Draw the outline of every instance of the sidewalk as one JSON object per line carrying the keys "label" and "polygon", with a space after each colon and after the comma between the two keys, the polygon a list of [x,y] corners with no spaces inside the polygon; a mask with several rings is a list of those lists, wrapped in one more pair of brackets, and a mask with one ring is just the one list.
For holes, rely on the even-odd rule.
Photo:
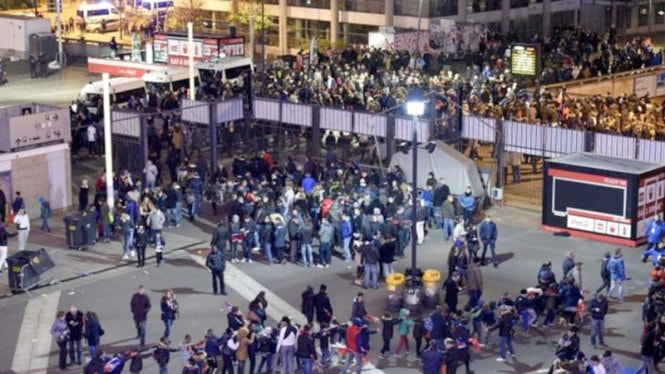
{"label": "sidewalk", "polygon": [[[58,281],[63,282],[124,266],[136,266],[135,258],[130,261],[122,261],[123,252],[121,239],[116,234],[109,243],[99,242],[88,250],[80,251],[67,249],[63,217],[71,212],[53,214],[49,221],[52,230],[50,234],[39,229],[41,222],[37,220],[32,220],[28,246],[28,250],[46,249],[56,266],[54,279]],[[204,243],[203,238],[198,238],[185,234],[186,228],[165,228],[163,234],[166,244],[164,251],[165,255],[174,251],[191,248]],[[0,298],[12,296],[6,270],[0,276]],[[146,251],[146,262],[150,265],[154,264],[155,251],[150,247]],[[17,245],[16,238],[10,239],[8,257],[17,252]],[[41,279],[40,287],[47,286],[54,271],[48,271],[46,279]]]}

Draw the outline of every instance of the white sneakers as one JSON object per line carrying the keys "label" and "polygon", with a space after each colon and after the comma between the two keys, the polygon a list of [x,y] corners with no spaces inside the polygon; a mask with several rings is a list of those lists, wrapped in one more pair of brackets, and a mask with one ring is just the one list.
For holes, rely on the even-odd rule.
{"label": "white sneakers", "polygon": [[126,255],[123,255],[122,259],[125,260],[129,260],[130,258],[128,254],[124,254]]}
{"label": "white sneakers", "polygon": [[135,250],[131,250],[130,252],[130,256],[133,258],[136,257],[136,252]]}

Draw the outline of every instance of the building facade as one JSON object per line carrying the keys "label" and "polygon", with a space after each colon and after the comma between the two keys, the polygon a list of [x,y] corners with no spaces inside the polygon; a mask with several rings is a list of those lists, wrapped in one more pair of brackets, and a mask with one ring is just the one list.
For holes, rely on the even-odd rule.
{"label": "building facade", "polygon": [[[556,26],[568,26],[577,24],[596,30],[607,30],[614,25],[621,33],[649,32],[651,27],[665,29],[665,3],[640,2],[635,7],[633,3],[603,0],[424,0],[422,28],[427,30],[431,24],[437,24],[442,19],[454,20],[457,24],[474,23],[486,24],[489,29],[508,33],[511,29],[522,39],[528,39],[535,35],[548,35]],[[272,25],[266,32],[266,42],[269,54],[276,55],[288,54],[306,47],[313,36],[337,46],[348,44],[367,44],[367,34],[383,26],[399,29],[416,29],[418,22],[419,0],[262,0],[264,13],[272,18]],[[223,29],[228,25],[225,21],[229,13],[238,9],[243,0],[203,0],[203,8],[209,12],[210,21],[206,24],[211,28]],[[240,25],[239,34],[245,34],[247,30]],[[257,35],[257,45],[263,44]]]}

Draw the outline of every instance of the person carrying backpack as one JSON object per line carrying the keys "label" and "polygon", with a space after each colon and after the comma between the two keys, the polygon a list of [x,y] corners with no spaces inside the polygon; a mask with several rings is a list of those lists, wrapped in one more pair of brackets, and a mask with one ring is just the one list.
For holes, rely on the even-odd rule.
{"label": "person carrying backpack", "polygon": [[168,365],[170,358],[170,351],[168,347],[168,338],[162,337],[155,350],[153,353],[153,358],[157,363],[159,367],[159,374],[168,374]]}
{"label": "person carrying backpack", "polygon": [[227,373],[232,374],[234,373],[233,366],[233,360],[235,353],[239,346],[239,343],[236,337],[236,333],[230,328],[227,328],[224,335],[220,339],[220,345],[222,354],[223,368],[221,371],[221,374]]}
{"label": "person carrying backpack", "polygon": [[617,298],[620,303],[622,303],[624,299],[623,288],[623,284],[626,279],[625,268],[625,263],[621,252],[621,248],[617,248],[615,251],[615,254],[612,258],[608,263],[608,267],[610,274],[610,278],[611,284],[608,293],[608,297],[611,297],[613,291],[617,288]]}

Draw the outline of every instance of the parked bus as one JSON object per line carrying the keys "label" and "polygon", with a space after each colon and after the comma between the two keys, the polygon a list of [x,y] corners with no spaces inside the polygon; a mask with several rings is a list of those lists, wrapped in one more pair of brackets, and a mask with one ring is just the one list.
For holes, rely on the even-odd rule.
{"label": "parked bus", "polygon": [[201,81],[207,83],[216,81],[227,82],[225,81],[236,82],[242,78],[243,73],[247,73],[251,75],[253,72],[253,65],[250,58],[240,57],[233,56],[207,62],[199,62],[194,66],[198,70]]}
{"label": "parked bus", "polygon": [[[145,84],[145,88],[147,92],[161,93],[166,92],[176,92],[182,88],[189,89],[189,70],[181,68],[167,68],[167,69],[149,72],[145,73],[142,78]],[[198,75],[195,71],[195,85],[198,86]]]}
{"label": "parked bus", "polygon": [[[141,98],[145,96],[145,85],[142,79],[119,77],[121,78],[112,78],[109,80],[110,88],[110,94],[111,104],[122,105],[127,103],[133,95],[137,99]],[[92,104],[89,108],[93,114],[96,114],[96,104],[103,100],[103,80],[87,83],[81,91],[78,98],[88,104]]]}

